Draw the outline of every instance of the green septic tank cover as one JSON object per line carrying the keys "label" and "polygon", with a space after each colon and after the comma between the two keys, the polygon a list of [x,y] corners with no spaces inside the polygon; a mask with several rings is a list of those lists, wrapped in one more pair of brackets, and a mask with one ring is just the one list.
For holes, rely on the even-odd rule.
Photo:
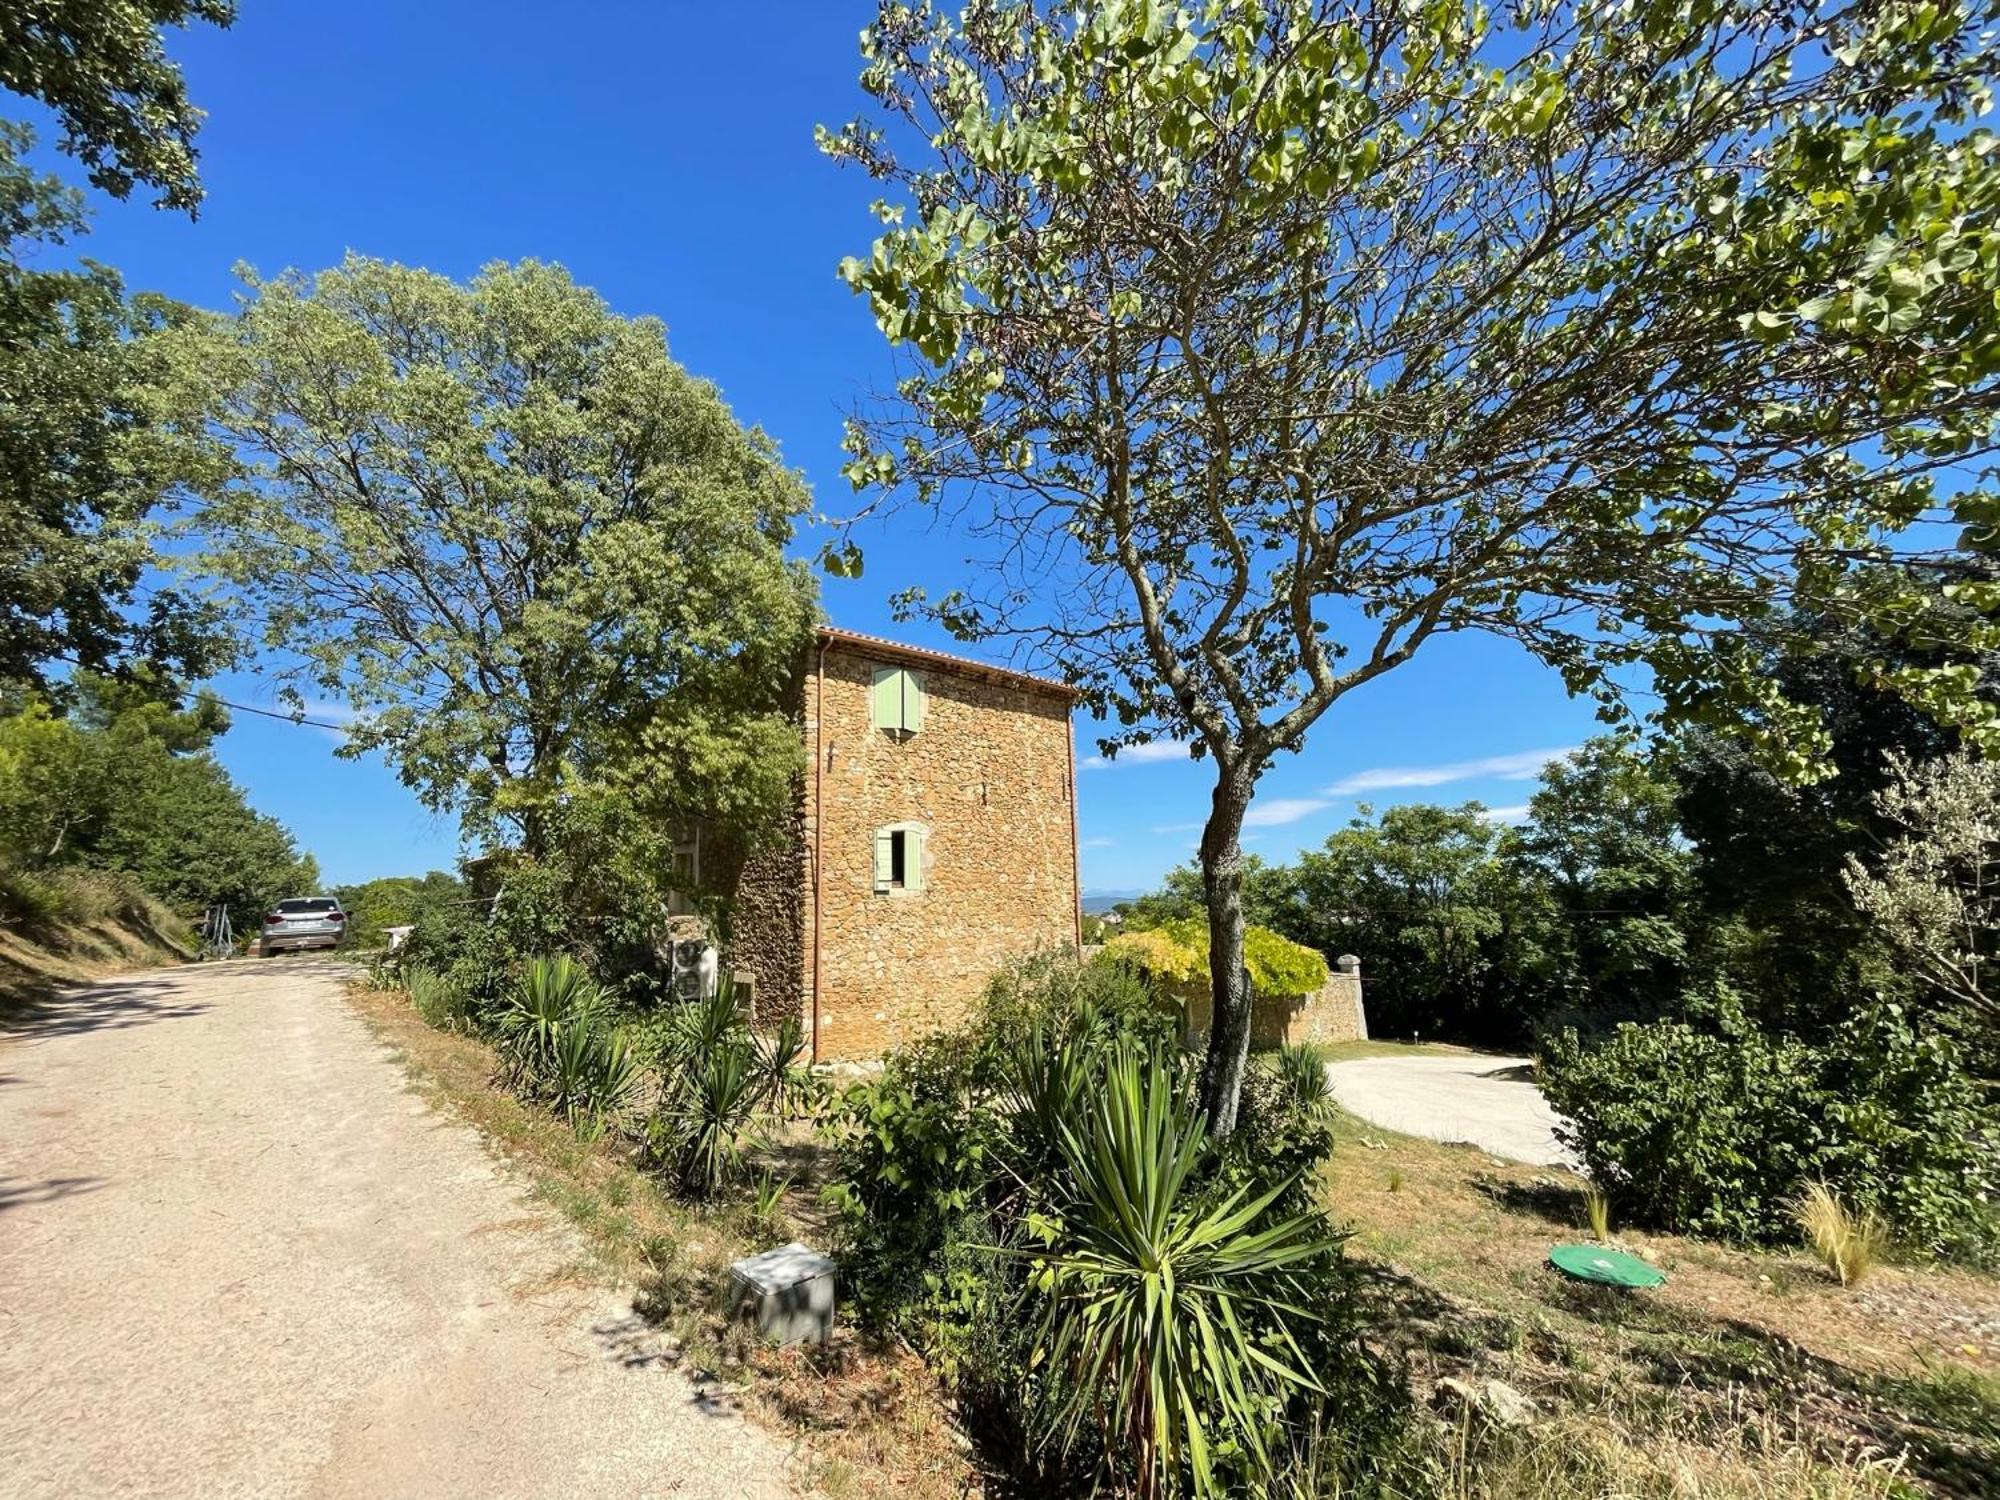
{"label": "green septic tank cover", "polygon": [[1554,1247],[1549,1253],[1548,1260],[1560,1270],[1573,1277],[1599,1283],[1629,1287],[1653,1287],[1666,1282],[1664,1274],[1637,1257],[1622,1251],[1595,1244],[1574,1244]]}

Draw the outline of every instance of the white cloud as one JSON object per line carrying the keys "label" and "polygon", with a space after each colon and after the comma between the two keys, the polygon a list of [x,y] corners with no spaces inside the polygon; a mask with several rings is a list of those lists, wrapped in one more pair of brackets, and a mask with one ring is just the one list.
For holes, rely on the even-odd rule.
{"label": "white cloud", "polygon": [[1115,761],[1102,755],[1091,756],[1083,762],[1085,769],[1101,769],[1112,765],[1139,764],[1188,759],[1189,741],[1161,740],[1126,746],[1119,750]]}
{"label": "white cloud", "polygon": [[1503,824],[1513,824],[1525,821],[1530,816],[1530,808],[1526,803],[1485,809],[1483,815],[1488,822]]}
{"label": "white cloud", "polygon": [[1350,774],[1326,788],[1329,796],[1342,797],[1380,790],[1436,786],[1473,779],[1533,780],[1549,762],[1573,754],[1575,746],[1518,752],[1432,766],[1377,768]]}
{"label": "white cloud", "polygon": [[1088,849],[1116,847],[1116,840],[1109,837],[1094,837],[1082,840],[1080,847]]}
{"label": "white cloud", "polygon": [[1325,798],[1282,798],[1278,799],[1254,801],[1245,816],[1244,827],[1273,827],[1293,823],[1330,805]]}
{"label": "white cloud", "polygon": [[1203,825],[1198,822],[1179,822],[1153,826],[1151,831],[1156,835],[1168,835],[1199,831]]}

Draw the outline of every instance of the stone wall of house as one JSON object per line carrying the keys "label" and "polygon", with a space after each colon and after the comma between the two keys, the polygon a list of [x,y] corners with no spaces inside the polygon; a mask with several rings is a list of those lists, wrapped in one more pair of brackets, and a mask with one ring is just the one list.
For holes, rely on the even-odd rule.
{"label": "stone wall of house", "polygon": [[[824,860],[819,951],[819,1056],[826,1061],[871,1058],[962,1019],[998,966],[1037,947],[1075,943],[1078,905],[1074,839],[1070,704],[1062,694],[919,666],[925,697],[923,727],[901,737],[870,726],[872,667],[909,664],[841,643],[825,652],[823,685],[817,655],[803,688],[808,759],[803,836],[808,881],[816,845]],[[897,824],[919,825],[925,832],[922,890],[879,893],[873,888],[875,830]],[[814,960],[813,907],[807,885],[801,936],[808,1020]]]}
{"label": "stone wall of house", "polygon": [[753,980],[753,1021],[760,1027],[776,1026],[786,1015],[802,1016],[807,905],[810,893],[808,852],[804,839],[806,820],[803,779],[795,788],[791,809],[779,834],[744,857],[735,879],[730,942],[732,967]]}

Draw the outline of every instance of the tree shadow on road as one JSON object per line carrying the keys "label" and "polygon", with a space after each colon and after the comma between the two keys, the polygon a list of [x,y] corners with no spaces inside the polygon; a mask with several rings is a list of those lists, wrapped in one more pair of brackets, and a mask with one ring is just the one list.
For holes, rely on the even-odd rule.
{"label": "tree shadow on road", "polygon": [[93,1176],[35,1179],[0,1177],[0,1213],[19,1207],[51,1202],[59,1199],[95,1191],[107,1185],[106,1179]]}
{"label": "tree shadow on road", "polygon": [[38,1038],[125,1029],[144,1024],[198,1015],[210,1009],[209,1003],[180,1000],[157,979],[134,979],[73,986],[52,987],[13,996],[5,1009],[0,1009],[0,1036]]}

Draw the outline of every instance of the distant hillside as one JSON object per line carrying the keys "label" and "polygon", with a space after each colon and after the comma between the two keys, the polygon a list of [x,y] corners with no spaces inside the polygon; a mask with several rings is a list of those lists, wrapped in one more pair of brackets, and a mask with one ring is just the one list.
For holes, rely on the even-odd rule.
{"label": "distant hillside", "polygon": [[1086,915],[1102,915],[1122,903],[1137,899],[1143,892],[1136,890],[1126,891],[1105,891],[1086,893],[1081,899],[1081,910]]}

